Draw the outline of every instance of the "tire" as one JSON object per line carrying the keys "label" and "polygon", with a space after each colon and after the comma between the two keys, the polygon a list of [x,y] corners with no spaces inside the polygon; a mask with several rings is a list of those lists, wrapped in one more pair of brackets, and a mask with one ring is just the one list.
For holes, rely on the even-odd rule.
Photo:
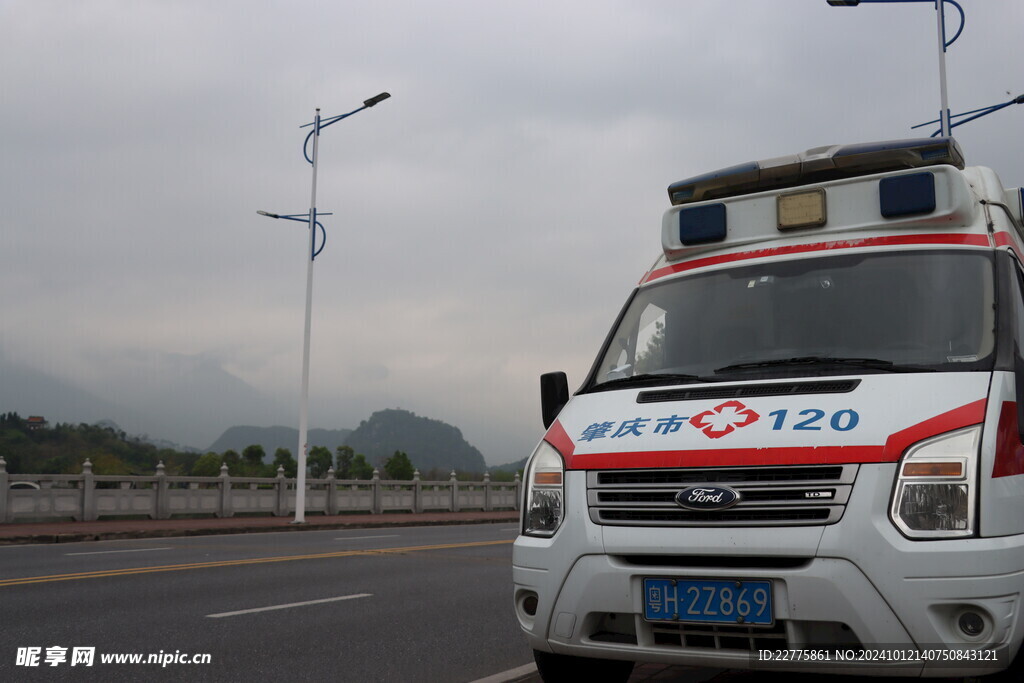
{"label": "tire", "polygon": [[631,661],[596,659],[557,654],[534,650],[534,658],[541,677],[545,683],[577,683],[581,681],[588,683],[627,683],[635,664]]}
{"label": "tire", "polygon": [[977,677],[968,683],[1018,683],[1024,676],[1024,645],[1022,645],[1009,667],[994,674]]}

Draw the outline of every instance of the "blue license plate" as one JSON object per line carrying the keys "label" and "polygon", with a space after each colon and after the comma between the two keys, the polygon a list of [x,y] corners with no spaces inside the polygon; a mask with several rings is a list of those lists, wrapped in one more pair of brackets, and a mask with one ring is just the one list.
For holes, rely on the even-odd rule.
{"label": "blue license plate", "polygon": [[771,582],[766,580],[706,580],[645,578],[643,582],[644,598],[644,615],[646,620],[709,624],[748,625],[772,625],[773,621]]}

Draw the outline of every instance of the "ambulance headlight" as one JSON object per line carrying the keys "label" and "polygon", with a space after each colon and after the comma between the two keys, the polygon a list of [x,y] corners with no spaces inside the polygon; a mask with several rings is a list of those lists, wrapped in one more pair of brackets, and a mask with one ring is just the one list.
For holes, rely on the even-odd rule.
{"label": "ambulance headlight", "polygon": [[977,460],[981,435],[981,426],[977,425],[922,441],[908,449],[899,464],[890,514],[891,519],[903,534],[910,538],[923,539],[960,538],[974,535],[974,518]]}
{"label": "ambulance headlight", "polygon": [[526,497],[523,516],[524,520],[523,533],[527,535],[549,537],[553,535],[560,525],[564,516],[564,464],[562,458],[556,449],[543,440],[532,456],[526,475]]}

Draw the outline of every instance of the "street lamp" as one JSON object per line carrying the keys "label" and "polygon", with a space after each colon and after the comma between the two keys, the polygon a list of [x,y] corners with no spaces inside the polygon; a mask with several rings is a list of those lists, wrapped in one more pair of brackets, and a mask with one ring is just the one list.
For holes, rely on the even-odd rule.
{"label": "street lamp", "polygon": [[[1024,104],[1024,93],[1005,102],[957,114],[951,116],[950,120],[965,116],[970,117],[949,125],[953,128],[981,117],[1015,104]],[[938,119],[919,124],[911,127],[912,129],[938,123]],[[941,128],[930,136],[935,137],[941,132]]]}
{"label": "street lamp", "polygon": [[[296,511],[293,523],[305,523],[305,493],[308,446],[308,417],[309,365],[313,269],[313,261],[322,250],[326,240],[326,233],[321,223],[317,220],[316,201],[318,158],[318,143],[320,131],[332,124],[370,107],[390,97],[389,93],[383,92],[363,102],[363,106],[342,115],[321,119],[320,108],[316,108],[314,121],[301,127],[313,126],[313,130],[306,137],[303,148],[304,157],[312,166],[312,187],[310,209],[307,214],[280,215],[260,210],[257,214],[272,218],[293,220],[307,223],[309,236],[306,288],[306,300],[298,446],[298,460],[296,490]],[[316,246],[316,228],[321,230],[322,237],[319,250]],[[308,153],[309,140],[313,141],[312,158]],[[318,215],[332,215],[327,213]]]}
{"label": "street lamp", "polygon": [[[309,213],[301,214],[281,215],[261,210],[257,210],[257,214],[267,217],[277,219],[285,219],[304,223],[308,225],[309,221]],[[319,228],[321,237],[320,246],[311,253],[310,261],[314,260],[316,256],[320,254],[324,247],[326,240],[326,233],[323,225],[317,220],[314,225]],[[317,212],[316,217],[333,215],[333,213],[327,212]]]}
{"label": "street lamp", "polygon": [[[853,7],[863,3],[927,2],[935,4],[937,14],[938,47],[939,63],[940,97],[940,112],[938,121],[940,122],[940,131],[943,136],[948,137],[951,129],[946,84],[945,56],[946,48],[958,38],[964,28],[965,16],[962,7],[954,0],[827,0],[828,4],[835,7]],[[960,25],[956,33],[951,40],[945,41],[945,18],[944,7],[947,2],[956,8],[960,16]]]}

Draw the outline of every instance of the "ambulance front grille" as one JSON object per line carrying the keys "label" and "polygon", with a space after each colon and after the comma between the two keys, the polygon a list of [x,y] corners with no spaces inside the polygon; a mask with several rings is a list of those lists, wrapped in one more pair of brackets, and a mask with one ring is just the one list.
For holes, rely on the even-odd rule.
{"label": "ambulance front grille", "polygon": [[[588,505],[592,521],[601,525],[624,526],[735,526],[824,525],[837,523],[842,516],[856,477],[858,465],[847,465],[593,471],[587,473]],[[739,494],[739,503],[723,510],[691,510],[682,508],[675,500],[677,494],[685,488],[702,485],[730,487]]]}
{"label": "ambulance front grille", "polygon": [[737,650],[753,652],[760,650],[773,650],[786,649],[787,641],[784,622],[780,621],[769,627],[723,626],[665,623],[653,623],[649,625],[655,646],[669,646],[685,648],[707,648],[719,650]]}

